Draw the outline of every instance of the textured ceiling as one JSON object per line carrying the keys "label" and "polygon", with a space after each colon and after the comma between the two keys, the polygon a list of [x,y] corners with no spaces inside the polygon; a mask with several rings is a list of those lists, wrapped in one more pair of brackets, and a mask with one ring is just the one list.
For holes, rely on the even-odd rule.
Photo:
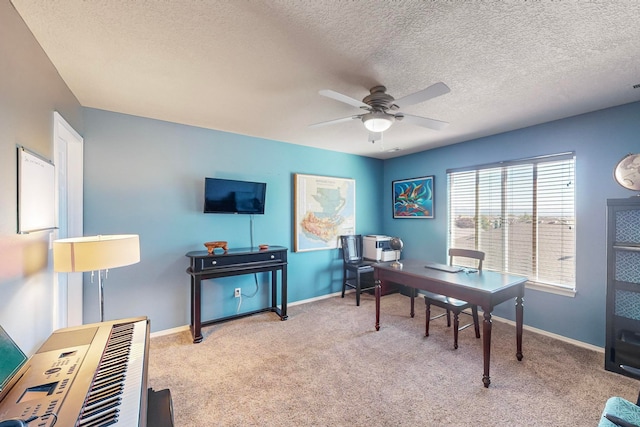
{"label": "textured ceiling", "polygon": [[[640,83],[640,1],[455,1],[309,0],[305,1],[157,0],[10,0],[82,106],[379,158],[389,158],[640,100],[640,90],[632,87]],[[451,87],[451,93],[405,108],[403,112],[450,122],[442,132],[400,122],[384,133],[383,142],[370,143],[362,123],[356,120],[312,129],[310,124],[360,113],[355,107],[318,95],[320,89],[331,89],[361,101],[371,87],[381,84],[397,99],[440,81]]]}

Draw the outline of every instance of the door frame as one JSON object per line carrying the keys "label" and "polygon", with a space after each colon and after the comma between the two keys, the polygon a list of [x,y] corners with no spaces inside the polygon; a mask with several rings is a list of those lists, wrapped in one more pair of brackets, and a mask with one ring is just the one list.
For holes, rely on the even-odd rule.
{"label": "door frame", "polygon": [[[83,139],[58,112],[54,110],[53,120],[54,165],[56,165],[55,184],[55,201],[56,223],[58,227],[54,232],[54,239],[83,236]],[[53,283],[54,287],[54,296],[53,319],[54,330],[59,328],[83,325],[83,273],[54,273]]]}

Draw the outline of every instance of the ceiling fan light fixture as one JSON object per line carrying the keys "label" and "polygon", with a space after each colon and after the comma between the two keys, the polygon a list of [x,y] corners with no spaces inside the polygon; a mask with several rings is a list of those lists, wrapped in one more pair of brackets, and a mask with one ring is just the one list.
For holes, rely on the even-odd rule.
{"label": "ceiling fan light fixture", "polygon": [[388,130],[392,123],[392,116],[383,112],[374,112],[376,111],[369,113],[362,116],[362,120],[365,127],[371,132],[382,132]]}

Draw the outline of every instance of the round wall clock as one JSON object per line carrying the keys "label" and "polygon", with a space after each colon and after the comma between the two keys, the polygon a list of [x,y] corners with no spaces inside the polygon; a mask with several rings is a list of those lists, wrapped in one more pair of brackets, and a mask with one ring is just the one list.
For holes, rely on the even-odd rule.
{"label": "round wall clock", "polygon": [[640,190],[640,154],[628,154],[618,162],[614,169],[614,179],[622,186],[631,190]]}

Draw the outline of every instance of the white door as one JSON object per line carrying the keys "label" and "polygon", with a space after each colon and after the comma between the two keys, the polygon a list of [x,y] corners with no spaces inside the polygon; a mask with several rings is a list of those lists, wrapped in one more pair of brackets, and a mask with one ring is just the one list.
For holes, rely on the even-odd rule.
{"label": "white door", "polygon": [[[56,168],[56,206],[58,230],[54,234],[55,238],[77,237],[83,235],[83,139],[66,121],[59,113],[54,112],[54,160]],[[82,273],[55,273],[54,278],[54,329],[81,325],[83,321]]]}

